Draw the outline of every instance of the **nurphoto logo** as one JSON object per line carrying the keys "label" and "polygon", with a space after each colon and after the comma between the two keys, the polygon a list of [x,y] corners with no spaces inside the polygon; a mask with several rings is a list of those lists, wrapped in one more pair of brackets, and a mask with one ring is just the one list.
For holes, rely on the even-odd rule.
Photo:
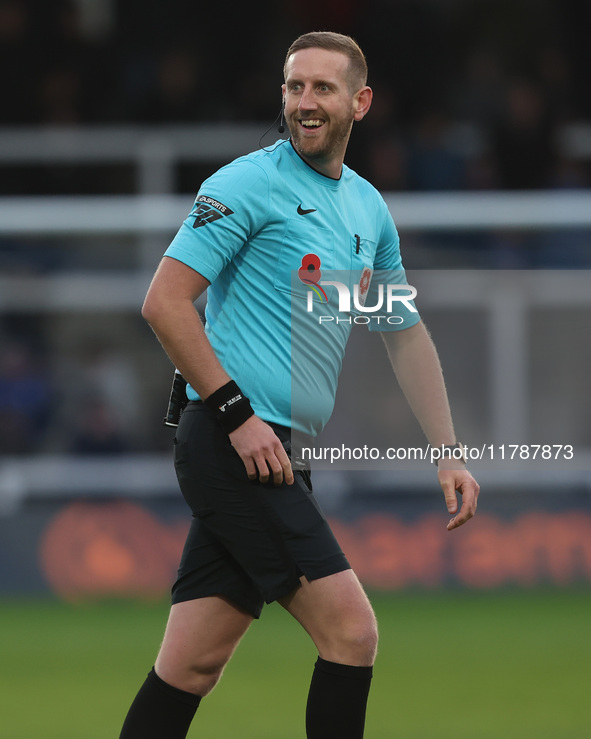
{"label": "nurphoto logo", "polygon": [[[338,298],[338,312],[347,316],[323,315],[319,316],[319,324],[333,321],[340,322],[367,324],[372,320],[383,321],[392,324],[403,324],[404,317],[392,314],[395,307],[402,306],[410,313],[418,313],[413,301],[417,294],[416,288],[407,284],[372,282],[373,270],[365,266],[359,276],[354,277],[352,293],[349,285],[342,281],[331,279],[322,281],[321,262],[317,254],[309,254],[303,257],[298,273],[299,280],[308,286],[306,309],[309,313],[314,312],[314,302],[329,303],[329,297],[324,287],[332,287],[336,289]],[[369,296],[371,296],[371,304],[367,305]],[[356,275],[356,272],[351,272],[347,275]],[[357,314],[376,314],[370,316]]]}

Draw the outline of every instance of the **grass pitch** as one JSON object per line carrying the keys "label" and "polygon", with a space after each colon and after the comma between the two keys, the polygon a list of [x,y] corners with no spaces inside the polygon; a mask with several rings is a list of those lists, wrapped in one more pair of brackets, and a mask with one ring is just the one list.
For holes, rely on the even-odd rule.
{"label": "grass pitch", "polygon": [[[366,739],[581,739],[591,736],[591,591],[563,592],[541,592],[373,595],[381,632],[380,649],[369,706]],[[129,704],[153,662],[168,612],[168,604],[106,603],[71,606],[51,601],[4,601],[0,601],[0,739],[116,739]],[[188,737],[215,739],[304,739],[303,717],[308,684],[316,653],[308,638],[279,606],[270,606],[249,631],[216,690],[202,703]]]}

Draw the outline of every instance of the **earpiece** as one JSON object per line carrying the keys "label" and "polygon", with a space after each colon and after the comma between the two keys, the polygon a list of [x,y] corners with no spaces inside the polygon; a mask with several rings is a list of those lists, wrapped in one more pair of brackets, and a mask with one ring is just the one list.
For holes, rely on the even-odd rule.
{"label": "earpiece", "polygon": [[[283,99],[281,110],[273,122],[261,137],[259,141],[259,146],[266,151],[268,150],[263,148],[262,142],[264,138],[279,121],[279,125],[277,129],[280,134],[284,133],[285,129],[284,122],[284,116],[285,102]],[[279,144],[277,145],[287,143],[283,140],[277,143]]]}
{"label": "earpiece", "polygon": [[285,129],[284,124],[284,117],[285,101],[283,101],[281,109],[281,114],[280,124],[278,128],[278,132],[281,134],[284,133]]}

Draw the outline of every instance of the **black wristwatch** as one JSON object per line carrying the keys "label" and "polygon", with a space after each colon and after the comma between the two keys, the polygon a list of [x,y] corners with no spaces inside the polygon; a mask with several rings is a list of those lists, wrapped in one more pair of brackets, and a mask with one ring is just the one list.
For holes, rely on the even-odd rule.
{"label": "black wristwatch", "polygon": [[[441,454],[438,458],[434,460],[434,464],[438,467],[438,462],[442,459],[449,459],[462,462],[467,465],[465,447],[461,442],[457,442],[452,445],[441,445],[435,448],[440,450]],[[456,450],[460,449],[460,455]]]}

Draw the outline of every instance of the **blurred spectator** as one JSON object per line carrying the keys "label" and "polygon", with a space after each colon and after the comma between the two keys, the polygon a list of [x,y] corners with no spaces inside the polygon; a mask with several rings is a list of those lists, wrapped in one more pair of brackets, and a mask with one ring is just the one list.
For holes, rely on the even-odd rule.
{"label": "blurred spectator", "polygon": [[17,454],[35,451],[46,430],[52,407],[52,389],[47,371],[34,361],[32,354],[24,344],[13,341],[7,341],[0,352],[0,452],[4,454]]}
{"label": "blurred spectator", "polygon": [[560,124],[575,119],[578,113],[570,64],[564,51],[556,47],[541,48],[538,63],[540,80],[548,108],[554,125]]}
{"label": "blurred spectator", "polygon": [[44,23],[44,28],[38,28],[37,54],[43,57],[38,71],[37,120],[41,123],[64,125],[105,120],[112,116],[118,88],[116,83],[118,54],[113,45],[115,40],[105,35],[107,27],[103,26],[104,33],[91,33],[87,25],[83,25],[84,18],[88,24],[88,14],[80,11],[87,4],[81,0],[54,0],[38,11],[37,25]]}
{"label": "blurred spectator", "polygon": [[[569,228],[560,230],[544,230],[540,236],[539,244],[535,254],[535,266],[547,268],[552,267],[570,269],[591,269],[591,233],[589,229],[581,228]],[[572,190],[589,188],[591,183],[588,173],[580,162],[563,157],[558,157],[555,163],[550,182],[551,187],[560,190]]]}
{"label": "blurred spectator", "polygon": [[589,30],[591,26],[591,3],[587,0],[563,0],[559,4],[561,17],[566,41],[565,46],[570,60],[576,106],[575,115],[583,117],[591,118],[591,100],[588,93],[589,83],[589,71],[591,67],[591,45],[589,41]]}
{"label": "blurred spectator", "polygon": [[54,241],[35,238],[24,240],[7,236],[0,238],[0,272],[6,275],[19,275],[38,274],[62,268],[66,265],[67,259],[59,244]]}
{"label": "blurred spectator", "polygon": [[466,162],[466,185],[469,190],[477,190],[498,189],[498,175],[495,161],[488,149],[484,150],[468,158]]}
{"label": "blurred spectator", "polygon": [[589,174],[583,164],[579,161],[566,157],[560,156],[556,158],[551,175],[550,186],[556,189],[578,189],[589,188],[591,185]]}
{"label": "blurred spectator", "polygon": [[505,79],[498,56],[493,50],[478,48],[468,59],[465,69],[465,76],[459,78],[457,82],[453,84],[455,91],[452,95],[452,104],[454,115],[461,120],[486,128],[492,127],[499,122],[503,109],[505,90]]}
{"label": "blurred spectator", "polygon": [[[365,50],[376,95],[372,113],[354,135],[348,162],[385,189],[477,187],[544,188],[553,180],[553,140],[557,126],[588,113],[587,81],[589,48],[586,38],[591,3],[570,0],[557,4],[542,0],[532,15],[523,3],[475,3],[465,0],[443,3],[424,0],[324,0],[296,5],[262,0],[256,10],[265,23],[253,23],[253,8],[247,4],[237,4],[224,17],[218,33],[204,32],[191,0],[169,0],[164,4],[125,0],[0,0],[0,62],[5,73],[0,79],[0,125],[36,124],[80,125],[105,122],[130,123],[184,123],[226,120],[267,120],[278,111],[281,72],[276,63],[296,34],[316,28],[329,28],[354,35]],[[491,146],[468,156],[446,142],[446,120],[471,124]],[[119,173],[101,182],[94,173],[81,175],[95,183],[79,187],[78,181],[44,176],[42,191],[96,192],[122,180]],[[2,179],[14,183],[18,172]]]}
{"label": "blurred spectator", "polygon": [[335,30],[339,32],[354,35],[366,3],[362,0],[301,0],[297,3],[286,3],[286,11],[293,23],[298,25],[303,33],[313,30]]}
{"label": "blurred spectator", "polygon": [[449,122],[440,111],[431,111],[423,116],[418,124],[416,136],[411,143],[408,167],[408,181],[411,189],[422,190],[455,190],[464,189],[466,182],[466,174],[465,165],[459,154],[450,146],[449,137]]}
{"label": "blurred spectator", "polygon": [[119,454],[129,451],[129,447],[117,422],[116,416],[108,404],[100,398],[90,398],[83,403],[76,421],[74,437],[70,449],[72,453],[84,455],[113,454]]}
{"label": "blurred spectator", "polygon": [[369,81],[370,87],[377,76],[392,88],[398,99],[398,124],[409,130],[414,124],[427,104],[439,108],[445,106],[448,95],[446,88],[450,81],[450,65],[456,52],[450,54],[448,32],[451,15],[442,3],[424,3],[413,0],[375,0],[365,3],[354,34],[367,56],[370,74]]}
{"label": "blurred spectator", "polygon": [[68,67],[55,67],[47,70],[42,75],[40,87],[38,119],[41,123],[52,125],[74,125],[82,123],[83,118],[81,94],[82,90],[82,82],[79,74],[75,69]]}
{"label": "blurred spectator", "polygon": [[347,155],[347,164],[367,179],[380,190],[404,190],[407,185],[407,152],[399,118],[399,99],[392,87],[379,78],[374,78],[371,83],[374,94],[370,115],[366,116],[361,123],[355,124]]}
{"label": "blurred spectator", "polygon": [[510,189],[537,189],[549,186],[554,154],[554,138],[549,113],[542,89],[531,81],[519,80],[511,83],[507,91],[505,114],[492,134],[492,143],[493,153],[498,167],[500,187]]}
{"label": "blurred spectator", "polygon": [[113,31],[115,19],[115,6],[116,0],[75,0],[78,10],[80,18],[80,27],[85,37],[89,39],[96,39],[105,37]]}
{"label": "blurred spectator", "polygon": [[156,75],[155,86],[150,88],[138,106],[135,112],[135,117],[147,123],[188,123],[197,121],[203,113],[203,106],[201,102],[204,93],[198,89],[198,78],[199,64],[195,53],[188,49],[174,49],[164,54],[159,60]]}
{"label": "blurred spectator", "polygon": [[370,144],[366,153],[369,172],[368,178],[377,189],[383,191],[394,191],[407,189],[408,183],[406,150],[400,139],[392,135],[375,138]]}
{"label": "blurred spectator", "polygon": [[92,428],[89,421],[84,420],[86,430],[90,434],[94,430],[100,438],[99,430],[112,427],[122,434],[134,433],[135,438],[142,432],[137,427],[140,410],[138,385],[129,356],[99,337],[81,336],[82,325],[77,323],[72,330],[61,337],[65,347],[60,353],[56,369],[56,375],[61,395],[59,416],[56,420],[56,430],[52,441],[55,448],[72,447],[72,431],[79,435],[81,419],[85,419],[87,406],[92,407],[97,416],[96,428]]}
{"label": "blurred spectator", "polygon": [[536,251],[539,247],[539,240],[536,234],[520,231],[503,230],[492,232],[489,256],[490,268],[512,270],[517,269],[530,269],[536,266]]}
{"label": "blurred spectator", "polygon": [[0,68],[3,72],[0,76],[0,124],[9,125],[32,122],[35,105],[34,84],[38,70],[38,60],[32,52],[34,44],[31,31],[29,10],[24,0],[0,0]]}
{"label": "blurred spectator", "polygon": [[81,361],[77,367],[78,381],[82,395],[101,398],[105,405],[109,408],[118,427],[128,432],[132,432],[136,426],[139,401],[139,394],[137,380],[130,362],[129,357],[114,348],[99,342],[83,347]]}

